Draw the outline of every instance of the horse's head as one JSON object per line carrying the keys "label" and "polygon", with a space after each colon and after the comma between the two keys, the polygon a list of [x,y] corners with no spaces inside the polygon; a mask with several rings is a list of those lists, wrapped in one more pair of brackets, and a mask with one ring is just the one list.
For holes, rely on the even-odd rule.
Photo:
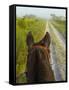
{"label": "horse's head", "polygon": [[37,43],[34,43],[34,40],[31,32],[29,32],[27,36],[27,40],[26,40],[28,48],[29,53],[28,51],[28,55],[27,59],[28,57],[27,64],[27,75],[26,73],[28,80],[28,82],[39,82],[50,81],[54,80],[54,76],[51,68],[49,58],[50,60],[50,52],[49,48],[51,40],[50,35],[47,31],[43,39]]}
{"label": "horse's head", "polygon": [[[30,55],[30,51],[31,53],[35,50],[37,49],[37,52],[35,53],[39,52],[38,56],[42,58],[45,58],[43,57],[44,55],[46,59],[47,58],[49,61],[50,55],[50,49],[49,48],[51,40],[49,32],[46,32],[45,36],[41,39],[43,40],[41,40],[37,43],[34,43],[34,39],[32,33],[30,31],[27,36],[27,40],[26,40],[28,48],[28,55],[32,56]],[[43,55],[42,53],[43,51]]]}
{"label": "horse's head", "polygon": [[37,43],[34,43],[34,39],[32,33],[30,31],[27,36],[26,42],[29,50],[34,46],[41,46],[45,48],[45,47],[48,48],[49,48],[51,40],[50,35],[47,31],[46,33],[42,40]]}

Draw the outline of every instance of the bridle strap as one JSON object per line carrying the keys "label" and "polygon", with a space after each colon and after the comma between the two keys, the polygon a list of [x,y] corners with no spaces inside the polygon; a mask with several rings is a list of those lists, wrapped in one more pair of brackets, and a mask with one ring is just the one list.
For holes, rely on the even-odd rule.
{"label": "bridle strap", "polygon": [[37,45],[33,45],[33,48],[42,48],[46,50],[50,51],[48,47],[47,46]]}

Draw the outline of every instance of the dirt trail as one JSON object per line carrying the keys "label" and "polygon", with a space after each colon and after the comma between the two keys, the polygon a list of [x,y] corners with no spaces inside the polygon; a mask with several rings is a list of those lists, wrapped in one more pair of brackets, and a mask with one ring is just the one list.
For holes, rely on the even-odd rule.
{"label": "dirt trail", "polygon": [[[55,51],[55,47],[54,46],[51,41],[50,51],[51,49],[51,55],[50,53],[51,59],[51,63],[52,69],[54,72],[56,82],[57,81],[61,81],[62,79],[59,69],[58,65],[57,64],[57,59]],[[49,33],[52,33],[50,31],[49,22],[47,22],[46,27],[45,34],[47,30]],[[51,30],[54,32],[56,30]],[[54,29],[53,27],[52,29]],[[56,32],[55,34],[57,34]],[[50,35],[51,35],[52,34],[50,34]],[[51,36],[51,38],[52,38],[52,37]],[[62,43],[63,43],[63,42],[62,41]]]}

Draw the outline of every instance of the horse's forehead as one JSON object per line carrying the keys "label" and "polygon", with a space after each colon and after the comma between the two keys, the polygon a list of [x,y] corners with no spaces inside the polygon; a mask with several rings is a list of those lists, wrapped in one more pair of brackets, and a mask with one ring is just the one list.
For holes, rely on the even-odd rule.
{"label": "horse's forehead", "polygon": [[29,53],[30,54],[34,54],[32,53],[36,54],[34,53],[39,51],[42,52],[43,52],[45,56],[49,55],[48,56],[50,55],[50,51],[49,48],[39,45],[35,45],[34,47],[33,45]]}
{"label": "horse's forehead", "polygon": [[37,48],[44,50],[48,51],[47,50],[49,51],[49,48],[47,46],[37,45],[33,45],[32,48],[36,48],[39,49]]}

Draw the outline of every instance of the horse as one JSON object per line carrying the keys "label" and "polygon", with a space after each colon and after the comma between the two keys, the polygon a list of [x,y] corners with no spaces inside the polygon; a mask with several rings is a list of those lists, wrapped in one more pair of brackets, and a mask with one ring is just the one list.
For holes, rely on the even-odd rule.
{"label": "horse", "polygon": [[26,65],[27,69],[26,78],[27,76],[27,82],[30,83],[39,83],[48,82],[55,81],[54,73],[50,64],[50,48],[51,38],[49,32],[46,32],[45,36],[42,38],[43,39],[38,42],[36,43],[35,44],[33,36],[31,32],[28,32],[27,36],[26,41],[28,48],[27,63]]}

